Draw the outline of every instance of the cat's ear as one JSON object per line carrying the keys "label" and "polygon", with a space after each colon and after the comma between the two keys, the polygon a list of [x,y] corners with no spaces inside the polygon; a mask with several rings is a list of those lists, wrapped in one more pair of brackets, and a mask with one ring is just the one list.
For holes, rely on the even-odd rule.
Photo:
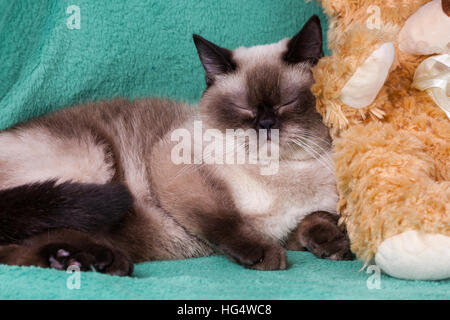
{"label": "cat's ear", "polygon": [[232,52],[229,50],[218,46],[198,35],[194,34],[193,38],[199,57],[204,68],[206,73],[206,82],[208,87],[213,84],[217,76],[228,73],[233,71],[236,67],[232,59]]}
{"label": "cat's ear", "polygon": [[313,15],[306,23],[303,27],[300,32],[295,35],[289,42],[287,52],[284,57],[284,60],[289,63],[293,63],[308,62],[314,65],[318,62],[318,60],[324,56],[322,48],[322,31],[319,17],[317,15]]}

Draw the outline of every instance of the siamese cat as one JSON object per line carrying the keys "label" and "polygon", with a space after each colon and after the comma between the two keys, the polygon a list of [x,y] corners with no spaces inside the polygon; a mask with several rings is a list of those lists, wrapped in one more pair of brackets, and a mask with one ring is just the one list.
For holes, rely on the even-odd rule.
{"label": "siamese cat", "polygon": [[[130,101],[120,99],[86,104],[61,110],[14,127],[0,134],[0,263],[15,265],[32,265],[62,269],[75,264],[82,270],[91,270],[116,275],[132,275],[133,263],[154,260],[179,259],[220,253],[245,267],[260,270],[279,270],[287,268],[285,249],[308,250],[320,258],[338,259],[353,259],[346,233],[337,226],[336,204],[338,199],[333,171],[330,165],[331,139],[315,108],[315,100],[310,90],[313,80],[310,68],[323,56],[321,26],[317,16],[313,16],[296,36],[273,44],[230,50],[218,46],[197,35],[193,39],[206,74],[206,88],[197,108],[171,100],[149,99]],[[212,129],[222,134],[229,129],[255,130],[257,138],[249,136],[241,147],[248,152],[251,139],[269,143],[277,131],[279,160],[276,174],[260,174],[262,164],[238,163],[177,163],[173,159],[174,149],[177,145],[172,133],[179,128],[193,134],[195,121],[202,123],[203,130]]]}

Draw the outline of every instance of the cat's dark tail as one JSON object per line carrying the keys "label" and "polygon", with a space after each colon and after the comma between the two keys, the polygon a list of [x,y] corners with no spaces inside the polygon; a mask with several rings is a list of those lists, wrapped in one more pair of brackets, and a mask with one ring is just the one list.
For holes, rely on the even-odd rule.
{"label": "cat's dark tail", "polygon": [[88,184],[72,182],[65,182],[57,185],[55,180],[46,182],[29,184],[0,191],[0,244],[7,244],[17,242],[36,234],[44,232],[50,229],[67,228],[88,232],[101,229],[119,222],[132,208],[133,198],[129,190],[125,185],[113,182],[105,184]]}

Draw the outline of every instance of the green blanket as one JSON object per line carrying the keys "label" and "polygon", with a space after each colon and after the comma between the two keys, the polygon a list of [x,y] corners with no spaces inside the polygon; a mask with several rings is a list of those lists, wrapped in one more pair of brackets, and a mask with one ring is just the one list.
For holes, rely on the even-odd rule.
{"label": "green blanket", "polygon": [[[197,33],[218,44],[231,48],[269,43],[294,35],[312,14],[319,14],[326,28],[326,20],[315,2],[306,3],[302,0],[97,0],[41,0],[37,1],[15,0],[0,0],[0,130],[63,106],[75,105],[80,102],[121,96],[131,98],[159,95],[193,102],[198,100],[204,88],[204,75],[191,38],[192,33]],[[409,282],[381,276],[380,289],[368,289],[376,286],[378,280],[363,272],[357,272],[362,266],[360,262],[335,262],[316,259],[308,253],[289,253],[290,269],[280,272],[261,272],[246,270],[233,264],[222,257],[211,257],[184,261],[154,262],[137,265],[134,278],[120,278],[91,273],[82,274],[80,290],[69,290],[66,285],[69,274],[53,270],[0,266],[0,298],[66,299],[201,299],[276,299],[401,298],[449,298],[450,282]]]}
{"label": "green blanket", "polygon": [[0,298],[9,299],[220,299],[450,299],[450,281],[433,282],[407,281],[392,278],[382,275],[379,279],[376,273],[358,272],[362,265],[360,261],[334,261],[318,259],[308,252],[288,252],[289,269],[285,271],[257,271],[244,269],[221,256],[175,261],[156,261],[137,265],[134,278],[123,278],[94,273],[82,273],[79,279],[79,289],[76,289],[77,280],[70,274],[60,271],[36,268],[6,267],[0,265]]}
{"label": "green blanket", "polygon": [[[192,40],[192,34],[197,33],[222,46],[231,48],[275,42],[295,34],[312,14],[320,14],[325,27],[327,21],[315,2],[305,4],[304,0],[125,0],[41,0],[37,1],[15,0],[0,0],[0,56],[2,66],[0,70],[0,129],[59,108],[89,100],[117,97],[137,98],[157,95],[194,102],[198,100],[204,88],[204,74]],[[79,18],[73,8],[73,4],[79,8]]]}

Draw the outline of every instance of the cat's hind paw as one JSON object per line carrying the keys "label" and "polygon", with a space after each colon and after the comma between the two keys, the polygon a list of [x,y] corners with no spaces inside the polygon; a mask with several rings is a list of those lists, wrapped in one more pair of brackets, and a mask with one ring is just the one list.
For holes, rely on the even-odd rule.
{"label": "cat's hind paw", "polygon": [[130,276],[133,271],[133,265],[129,258],[119,251],[102,245],[92,243],[86,245],[82,248],[78,248],[69,244],[63,243],[52,243],[44,246],[40,249],[40,253],[48,262],[48,267],[60,270],[65,270],[72,266],[76,266],[82,271],[95,271],[112,275],[125,276]]}

